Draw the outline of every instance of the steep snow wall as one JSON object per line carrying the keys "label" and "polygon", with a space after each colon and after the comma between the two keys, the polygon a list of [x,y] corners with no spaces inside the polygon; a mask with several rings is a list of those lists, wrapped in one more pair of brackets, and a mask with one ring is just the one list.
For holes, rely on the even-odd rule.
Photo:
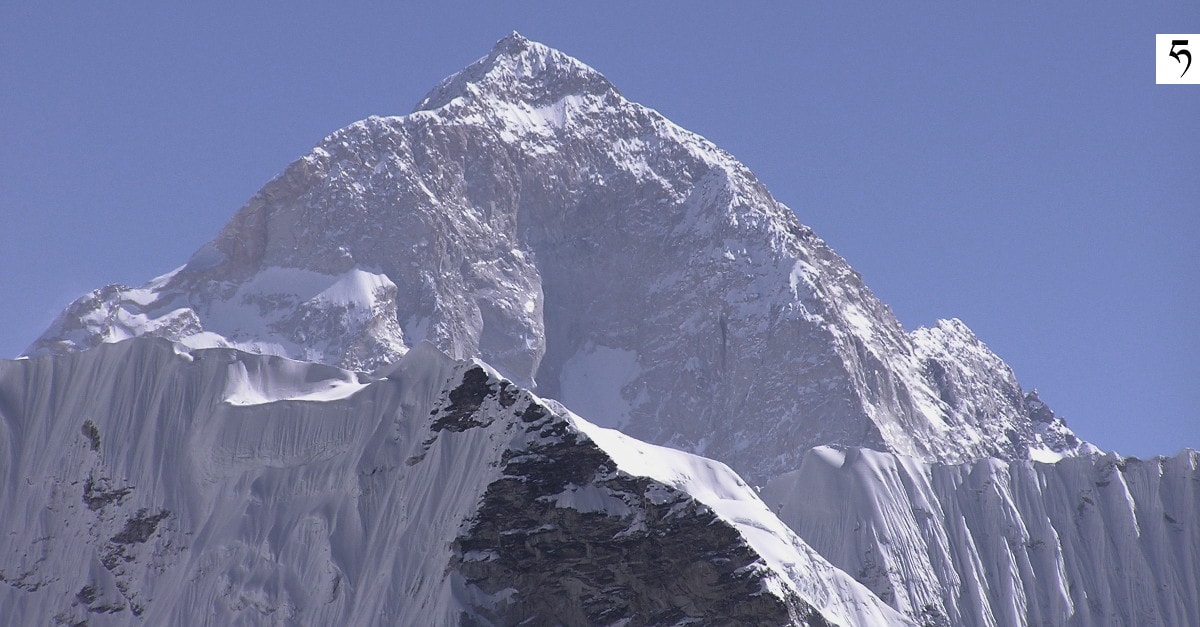
{"label": "steep snow wall", "polygon": [[926,464],[912,458],[869,450],[820,447],[809,452],[800,468],[766,484],[761,494],[787,524],[833,563],[854,576],[892,606],[923,623],[950,625],[1200,625],[1200,454],[1194,451],[1147,460],[1101,455],[1065,459],[1054,464],[991,459],[960,465]]}
{"label": "steep snow wall", "polygon": [[596,427],[519,388],[477,362],[451,360],[426,344],[413,349],[381,378],[367,380],[341,369],[224,349],[185,351],[165,340],[141,338],[66,356],[0,361],[0,563],[0,607],[11,624],[350,624],[512,624],[532,617],[557,623],[673,624],[733,617],[747,624],[901,624],[906,620],[803,543],[724,464],[644,444]]}

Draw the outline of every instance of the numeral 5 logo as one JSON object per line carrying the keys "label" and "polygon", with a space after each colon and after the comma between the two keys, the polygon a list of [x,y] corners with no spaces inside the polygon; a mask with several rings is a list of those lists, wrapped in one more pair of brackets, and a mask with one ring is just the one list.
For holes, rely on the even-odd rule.
{"label": "numeral 5 logo", "polygon": [[1172,40],[1171,48],[1168,54],[1169,56],[1174,58],[1178,62],[1184,62],[1180,57],[1183,56],[1187,56],[1187,61],[1185,67],[1181,74],[1181,78],[1187,72],[1192,61],[1191,53],[1185,48],[1181,48],[1177,51],[1175,50],[1176,46],[1187,46],[1190,40]]}

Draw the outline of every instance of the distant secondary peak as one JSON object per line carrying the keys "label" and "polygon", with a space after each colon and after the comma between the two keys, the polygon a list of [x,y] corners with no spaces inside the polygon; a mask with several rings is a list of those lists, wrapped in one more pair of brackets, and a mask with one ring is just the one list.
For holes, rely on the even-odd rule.
{"label": "distant secondary peak", "polygon": [[460,97],[466,101],[493,100],[503,102],[521,102],[537,105],[553,103],[572,95],[617,93],[615,87],[599,72],[578,60],[546,45],[533,41],[515,31],[496,42],[488,55],[446,79],[436,87],[415,107],[416,111],[440,109]]}

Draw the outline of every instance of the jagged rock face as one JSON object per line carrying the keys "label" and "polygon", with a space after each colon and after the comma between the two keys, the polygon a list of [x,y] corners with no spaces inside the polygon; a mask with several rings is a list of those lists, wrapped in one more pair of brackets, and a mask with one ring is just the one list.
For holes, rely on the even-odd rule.
{"label": "jagged rock face", "polygon": [[911,334],[915,354],[940,401],[950,408],[951,413],[972,427],[963,433],[993,443],[998,456],[1009,459],[1023,459],[1031,456],[1038,461],[1051,462],[1077,452],[1096,453],[1097,449],[1089,444],[1081,442],[1037,395],[1036,391],[1023,392],[1011,368],[985,346],[959,319],[938,321],[932,328],[919,328]]}
{"label": "jagged rock face", "polygon": [[[851,269],[731,156],[645,107],[628,101],[596,71],[556,51],[514,35],[499,42],[490,55],[440,84],[409,116],[368,119],[339,130],[267,185],[185,267],[138,289],[107,288],[74,304],[31,349],[32,355],[76,350],[138,334],[158,335],[196,346],[229,346],[359,369],[379,368],[424,339],[457,358],[480,356],[516,382],[563,401],[585,417],[645,439],[722,459],[756,480],[796,467],[805,449],[827,443],[881,448],[935,460],[955,461],[997,455],[1023,459],[1037,442],[1014,379],[960,366],[954,355],[929,349],[939,338],[915,342]],[[974,349],[1003,367],[972,335]]]}
{"label": "jagged rock face", "polygon": [[[537,618],[537,624],[569,624],[623,618],[630,624],[719,623],[733,616],[742,624],[904,624],[906,620],[818,556],[784,526],[737,476],[716,462],[636,443],[587,424],[472,362],[454,362],[424,344],[410,352],[383,378],[370,381],[332,367],[221,349],[182,352],[163,340],[136,339],[72,355],[0,362],[0,450],[0,503],[0,606],[12,624],[447,624],[512,624],[516,616]],[[652,473],[638,470],[641,457],[658,463]],[[625,549],[647,560],[619,559]],[[580,555],[596,556],[582,569]]]}
{"label": "jagged rock face", "polygon": [[812,450],[798,470],[776,478],[763,488],[763,497],[792,528],[840,568],[853,575],[886,602],[921,623],[932,625],[1200,625],[1200,454],[1187,450],[1174,457],[1142,460],[1105,455],[1082,456],[1053,464],[992,459],[958,465],[925,464],[916,459],[861,449],[836,450],[824,447]]}
{"label": "jagged rock face", "polygon": [[[479,621],[505,625],[528,624],[586,624],[671,625],[702,621],[731,624],[827,624],[818,612],[797,598],[763,594],[765,570],[757,567],[760,558],[732,527],[685,493],[645,477],[632,477],[613,472],[612,461],[602,450],[539,412],[528,412],[521,417],[539,436],[539,444],[507,457],[502,478],[490,484],[466,532],[456,540],[454,563],[469,588],[491,598],[504,597],[492,607],[478,607]],[[628,516],[613,516],[614,510],[634,514],[637,522],[631,526]]]}

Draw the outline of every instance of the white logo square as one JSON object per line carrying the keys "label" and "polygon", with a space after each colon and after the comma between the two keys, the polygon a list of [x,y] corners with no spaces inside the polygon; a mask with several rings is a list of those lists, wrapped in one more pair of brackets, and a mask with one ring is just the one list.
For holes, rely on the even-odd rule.
{"label": "white logo square", "polygon": [[1155,60],[1156,72],[1156,84],[1200,84],[1200,34],[1156,34]]}

